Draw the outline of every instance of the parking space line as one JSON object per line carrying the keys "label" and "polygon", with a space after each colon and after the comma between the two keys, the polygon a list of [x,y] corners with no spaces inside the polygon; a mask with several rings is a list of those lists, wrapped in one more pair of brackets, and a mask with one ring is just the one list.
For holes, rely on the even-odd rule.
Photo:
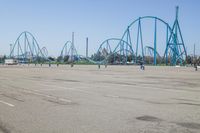
{"label": "parking space line", "polygon": [[41,90],[46,91],[51,91],[62,90],[66,90],[77,91],[82,92],[88,94],[96,94],[96,93],[91,91],[83,90],[81,90],[88,87],[82,87],[76,88],[78,87],[74,88],[60,86],[48,85],[43,85],[42,83],[42,86],[46,86],[51,87],[53,88],[43,89]]}
{"label": "parking space line", "polygon": [[23,90],[23,92],[28,93],[35,95],[44,97],[48,98],[52,98],[56,99],[70,103],[73,102],[71,100],[58,97],[50,95],[44,94],[39,91],[33,90],[35,91],[29,90]]}
{"label": "parking space line", "polygon": [[12,107],[16,106],[12,104],[4,101],[0,100],[0,103],[2,103],[11,107]]}

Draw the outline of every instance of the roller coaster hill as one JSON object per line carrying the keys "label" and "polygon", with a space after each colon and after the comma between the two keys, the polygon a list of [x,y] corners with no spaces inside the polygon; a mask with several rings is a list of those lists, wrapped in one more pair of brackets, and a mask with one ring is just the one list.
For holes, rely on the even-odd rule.
{"label": "roller coaster hill", "polygon": [[10,58],[15,59],[20,63],[43,63],[51,60],[48,59],[48,52],[46,48],[47,47],[44,47],[40,48],[39,44],[35,38],[30,32],[26,31],[23,31],[16,40],[14,44],[10,46]]}
{"label": "roller coaster hill", "polygon": [[[72,41],[67,41],[62,48],[60,54],[56,60],[61,63],[74,62],[78,62],[85,61],[89,63],[96,64],[137,64],[143,62],[143,63],[157,65],[157,64],[176,65],[183,65],[186,63],[187,53],[178,18],[178,7],[176,7],[176,16],[172,26],[162,19],[154,16],[144,16],[138,18],[128,25],[121,38],[111,38],[107,39],[101,43],[96,53],[94,53],[91,57],[85,56],[79,54],[75,47],[74,40],[74,34],[72,37]],[[22,32],[15,42],[11,47],[10,58],[14,58],[23,63],[36,62],[50,62],[47,49],[45,47],[41,48],[33,35],[29,32],[25,31],[26,32]],[[86,50],[87,52],[87,45]]]}

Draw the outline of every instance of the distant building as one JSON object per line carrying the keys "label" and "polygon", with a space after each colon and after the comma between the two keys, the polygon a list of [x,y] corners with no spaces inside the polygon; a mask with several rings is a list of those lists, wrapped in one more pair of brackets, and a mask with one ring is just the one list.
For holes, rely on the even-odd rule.
{"label": "distant building", "polygon": [[17,65],[18,63],[19,62],[15,59],[5,59],[5,64],[8,65]]}

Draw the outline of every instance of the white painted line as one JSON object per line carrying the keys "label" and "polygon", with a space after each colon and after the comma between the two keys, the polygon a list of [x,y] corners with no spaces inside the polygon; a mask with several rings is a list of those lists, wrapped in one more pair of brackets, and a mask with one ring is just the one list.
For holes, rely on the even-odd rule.
{"label": "white painted line", "polygon": [[61,98],[59,98],[60,101],[69,102],[67,103],[72,103],[72,101],[70,100],[65,99]]}
{"label": "white painted line", "polygon": [[[50,91],[63,90],[68,90],[77,91],[89,94],[96,94],[96,93],[91,91],[83,90],[81,90],[88,87],[83,87],[79,88],[81,87],[77,88],[72,88],[59,86],[49,85],[42,85],[45,86],[52,87],[52,90],[51,88],[45,89],[41,89],[44,91]],[[54,88],[53,89],[53,87],[54,87]],[[56,88],[56,89],[55,90],[55,88]]]}
{"label": "white painted line", "polygon": [[1,100],[0,99],[0,103],[2,103],[11,107],[14,107],[14,105],[7,102],[5,102]]}
{"label": "white painted line", "polygon": [[106,97],[116,98],[120,98],[120,96],[114,95],[106,95]]}
{"label": "white painted line", "polygon": [[[32,94],[39,96],[42,96],[43,97],[56,99],[70,103],[73,101],[67,99],[61,98],[55,96],[44,94],[42,94],[42,93],[38,91],[36,92],[28,90],[23,90],[24,92]],[[35,91],[36,91],[36,90],[35,89]]]}

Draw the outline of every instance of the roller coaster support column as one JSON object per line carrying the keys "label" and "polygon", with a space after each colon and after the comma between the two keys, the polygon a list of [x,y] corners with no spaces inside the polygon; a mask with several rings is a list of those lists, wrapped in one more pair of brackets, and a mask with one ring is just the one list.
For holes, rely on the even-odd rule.
{"label": "roller coaster support column", "polygon": [[[171,31],[169,39],[167,45],[165,54],[167,55],[169,49],[170,50],[174,53],[172,53],[172,61],[171,65],[176,65],[178,63],[182,64],[184,60],[184,57],[183,56],[187,57],[187,53],[184,43],[181,31],[179,24],[178,17],[178,9],[179,9],[177,5],[176,10],[176,18]],[[183,49],[180,48],[182,47]],[[179,37],[181,38],[178,38]],[[166,57],[167,59],[167,56]]]}
{"label": "roller coaster support column", "polygon": [[175,31],[174,44],[174,48],[176,52],[173,53],[173,58],[174,62],[173,60],[173,65],[177,65],[175,64],[174,64],[177,59],[176,58],[176,53],[180,54],[179,53],[178,48],[177,42],[178,44],[177,40],[178,42],[177,38],[178,39],[177,33],[178,27],[177,23],[178,21],[178,9],[180,8],[176,7],[176,14],[175,27]]}
{"label": "roller coaster support column", "polygon": [[142,62],[144,62],[144,57],[143,44],[142,33],[141,22],[141,18],[139,18],[138,25],[137,38],[136,52],[136,64],[137,62],[138,51],[139,39],[140,39],[141,46],[142,54]]}
{"label": "roller coaster support column", "polygon": [[138,52],[138,48],[139,38],[139,31],[140,23],[140,19],[139,17],[138,25],[137,38],[136,51],[135,59],[135,63],[137,63],[137,58],[138,54],[137,56]]}
{"label": "roller coaster support column", "polygon": [[[10,53],[11,53],[12,50],[12,44],[10,44]],[[10,55],[10,59],[11,58],[11,54]]]}
{"label": "roller coaster support column", "polygon": [[157,52],[156,53],[157,50],[157,43],[156,45],[157,41],[157,37],[156,39],[157,35],[157,19],[155,19],[155,25],[154,38],[154,65],[157,65],[157,54],[156,56]]}
{"label": "roller coaster support column", "polygon": [[166,59],[165,62],[167,66],[168,63],[168,52],[167,54],[168,50],[168,27],[167,25],[166,36],[166,52],[165,50]]}

